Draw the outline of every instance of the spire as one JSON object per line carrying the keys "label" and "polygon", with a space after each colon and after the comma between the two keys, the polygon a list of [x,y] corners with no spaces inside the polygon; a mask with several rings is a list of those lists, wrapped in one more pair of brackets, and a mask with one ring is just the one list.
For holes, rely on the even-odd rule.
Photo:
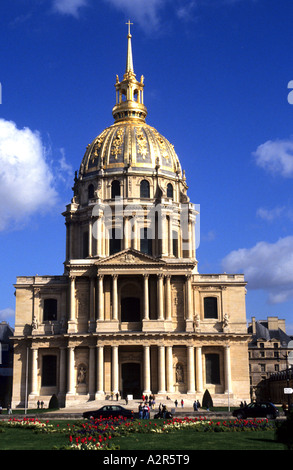
{"label": "spire", "polygon": [[132,51],[132,47],[131,40],[132,36],[130,32],[130,25],[134,24],[130,22],[130,19],[127,24],[128,26],[128,37],[127,35],[128,40],[127,49],[127,53],[126,68],[125,73],[127,74],[131,73],[134,74],[133,61]]}
{"label": "spire", "polygon": [[116,90],[116,104],[113,108],[112,113],[115,121],[130,120],[137,120],[144,121],[147,114],[147,110],[143,103],[144,76],[141,76],[140,83],[136,78],[133,67],[132,46],[131,40],[132,36],[130,32],[130,27],[133,23],[129,21],[125,24],[128,25],[127,48],[126,69],[121,83],[117,74],[115,86]]}

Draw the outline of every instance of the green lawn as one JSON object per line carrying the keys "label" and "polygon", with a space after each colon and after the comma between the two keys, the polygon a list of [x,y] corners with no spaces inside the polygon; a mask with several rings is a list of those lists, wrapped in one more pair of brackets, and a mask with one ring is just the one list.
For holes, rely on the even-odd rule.
{"label": "green lawn", "polygon": [[[167,451],[182,450],[283,450],[286,448],[281,444],[274,441],[275,436],[274,431],[240,432],[198,432],[186,429],[184,430],[176,431],[166,434],[155,434],[151,433],[145,434],[132,434],[122,437],[115,437],[112,442],[120,446],[120,450],[163,450]],[[47,433],[36,432],[32,429],[12,428],[5,426],[0,434],[0,450],[52,450],[68,444],[68,434],[59,432],[47,434]],[[75,424],[73,421],[62,421],[58,422],[53,420],[49,424],[59,425],[59,430],[63,428],[67,430],[67,423]]]}

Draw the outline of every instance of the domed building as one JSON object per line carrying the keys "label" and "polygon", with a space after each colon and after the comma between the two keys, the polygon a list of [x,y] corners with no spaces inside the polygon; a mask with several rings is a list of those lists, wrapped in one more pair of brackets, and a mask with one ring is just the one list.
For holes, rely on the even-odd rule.
{"label": "domed building", "polygon": [[73,198],[63,214],[66,227],[66,256],[63,276],[18,277],[16,284],[16,314],[14,344],[14,370],[12,406],[35,406],[39,400],[47,405],[52,395],[56,395],[61,406],[98,406],[99,402],[112,396],[138,398],[144,394],[167,398],[201,399],[206,388],[211,394],[215,404],[226,404],[249,399],[248,342],[245,306],[245,282],[243,274],[199,274],[196,256],[196,207],[189,200],[185,175],[173,145],[153,127],[146,123],[147,109],[144,103],[144,76],[138,81],[134,72],[130,29],[128,31],[126,68],[122,81],[116,76],[116,102],[112,111],[114,123],[101,132],[87,147],[74,181]]}

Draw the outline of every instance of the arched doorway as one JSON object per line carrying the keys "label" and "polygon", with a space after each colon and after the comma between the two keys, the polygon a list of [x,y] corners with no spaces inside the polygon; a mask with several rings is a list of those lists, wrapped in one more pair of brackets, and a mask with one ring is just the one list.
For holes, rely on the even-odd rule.
{"label": "arched doorway", "polygon": [[140,299],[135,297],[126,297],[121,299],[121,321],[124,322],[135,322],[140,321]]}
{"label": "arched doorway", "polygon": [[121,322],[129,322],[136,323],[141,321],[142,296],[141,287],[140,282],[130,282],[128,281],[121,285],[120,292],[120,308]]}
{"label": "arched doorway", "polygon": [[122,393],[123,397],[125,397],[128,395],[133,395],[133,398],[141,398],[141,372],[140,363],[130,362],[132,363],[125,363],[121,364]]}

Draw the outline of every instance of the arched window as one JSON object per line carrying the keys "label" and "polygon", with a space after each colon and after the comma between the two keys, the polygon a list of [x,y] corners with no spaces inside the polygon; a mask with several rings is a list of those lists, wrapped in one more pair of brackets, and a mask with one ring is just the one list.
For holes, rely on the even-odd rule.
{"label": "arched window", "polygon": [[110,238],[109,243],[109,254],[112,255],[121,251],[122,241],[122,237],[121,230],[118,228],[112,228],[109,233]]}
{"label": "arched window", "polygon": [[116,197],[120,196],[120,182],[118,180],[114,180],[111,185],[111,198],[114,199]]}
{"label": "arched window", "polygon": [[219,355],[217,354],[206,354],[205,356],[206,370],[206,383],[209,384],[220,384],[220,370]]}
{"label": "arched window", "polygon": [[90,199],[94,198],[94,187],[91,183],[88,187],[88,199]]}
{"label": "arched window", "polygon": [[150,229],[149,229],[146,227],[140,229],[140,251],[146,254],[152,255],[152,238]]}
{"label": "arched window", "polygon": [[204,300],[204,318],[209,319],[216,319],[218,318],[218,314],[217,299],[216,297],[205,297]]}
{"label": "arched window", "polygon": [[48,386],[56,386],[57,384],[57,356],[53,355],[45,355],[44,357],[43,355],[42,366],[42,380],[41,384],[43,387]]}
{"label": "arched window", "polygon": [[169,198],[173,198],[173,187],[171,183],[170,182],[167,186],[167,197]]}
{"label": "arched window", "polygon": [[44,307],[43,320],[46,321],[56,321],[57,319],[57,299],[51,298],[49,298],[44,300]]}
{"label": "arched window", "polygon": [[176,231],[172,231],[172,251],[173,256],[178,257],[178,233]]}
{"label": "arched window", "polygon": [[150,196],[150,186],[148,181],[146,180],[142,180],[140,184],[140,197],[143,198],[149,198]]}

